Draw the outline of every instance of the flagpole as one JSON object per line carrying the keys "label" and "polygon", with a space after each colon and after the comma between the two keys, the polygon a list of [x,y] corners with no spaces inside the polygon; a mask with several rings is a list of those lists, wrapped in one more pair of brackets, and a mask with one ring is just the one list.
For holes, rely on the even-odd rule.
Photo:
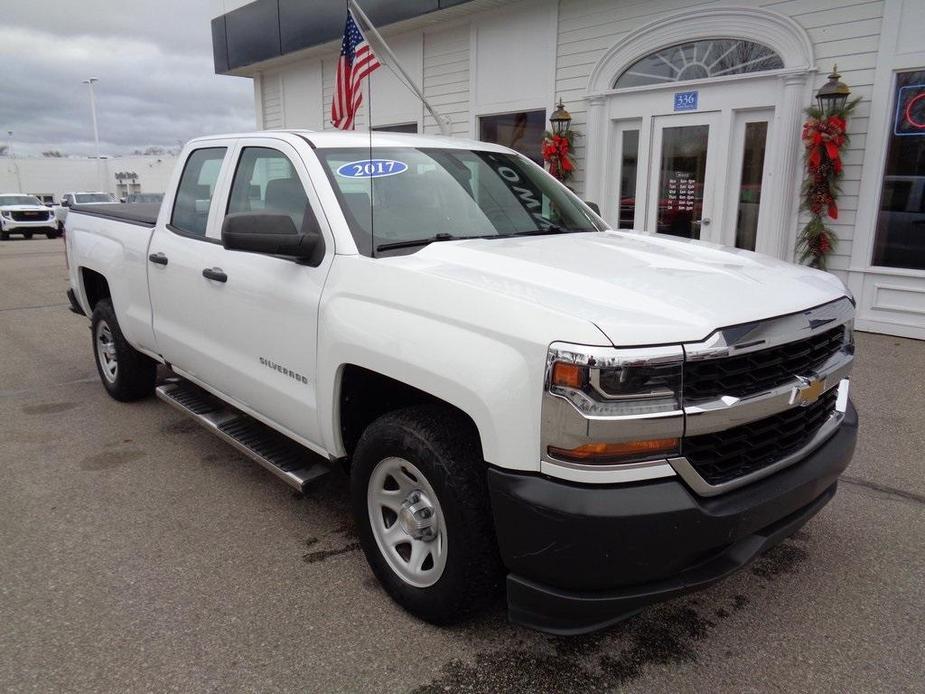
{"label": "flagpole", "polygon": [[354,11],[365,24],[391,61],[394,67],[399,70],[407,82],[409,87],[422,102],[427,110],[437,123],[442,135],[451,136],[449,124],[446,118],[437,112],[425,97],[414,81],[402,67],[397,58],[362,9],[355,0],[348,0],[348,7]]}

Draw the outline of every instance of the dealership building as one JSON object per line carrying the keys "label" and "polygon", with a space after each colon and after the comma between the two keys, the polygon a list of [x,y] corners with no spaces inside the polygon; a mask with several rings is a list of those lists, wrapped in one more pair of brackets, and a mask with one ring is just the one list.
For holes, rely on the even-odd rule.
{"label": "dealership building", "polygon": [[[596,202],[611,225],[698,238],[794,260],[798,233],[810,217],[801,207],[804,114],[836,65],[841,80],[860,101],[848,121],[849,142],[844,146],[837,219],[829,222],[839,241],[828,259],[829,268],[844,279],[857,299],[859,329],[925,339],[925,4],[924,0],[737,0],[733,3],[671,0],[359,0],[401,64],[457,136],[502,143],[542,163],[540,142],[560,98],[573,119],[575,176],[569,183],[584,199]],[[253,79],[258,128],[327,129],[345,15],[344,0],[213,0],[212,36],[216,72]],[[372,74],[370,93],[355,127],[439,134],[439,126],[391,68],[381,68]]]}

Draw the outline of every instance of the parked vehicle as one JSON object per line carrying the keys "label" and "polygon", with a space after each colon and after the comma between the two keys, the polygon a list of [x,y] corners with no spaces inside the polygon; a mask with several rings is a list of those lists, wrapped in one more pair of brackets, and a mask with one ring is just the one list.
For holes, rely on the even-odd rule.
{"label": "parked vehicle", "polygon": [[61,201],[60,205],[54,207],[54,212],[58,225],[59,230],[63,231],[68,212],[71,207],[75,205],[98,205],[111,204],[116,202],[115,198],[112,194],[104,192],[66,192],[61,195]]}
{"label": "parked vehicle", "polygon": [[[66,233],[72,306],[91,317],[93,353],[104,388],[117,400],[141,399],[153,392],[300,490],[339,462],[347,468],[359,539],[373,572],[396,601],[423,620],[446,624],[480,608],[504,583],[511,620],[557,634],[599,629],[654,602],[712,584],[794,532],[830,500],[854,450],[857,422],[846,381],[853,361],[853,299],[833,275],[743,251],[649,234],[611,231],[592,209],[534,163],[504,146],[419,135],[375,134],[371,149],[367,133],[277,131],[196,139],[186,146],[160,209],[121,205],[71,209]],[[168,365],[178,377],[156,384],[158,363]]]}
{"label": "parked vehicle", "polygon": [[164,194],[162,193],[129,193],[122,202],[131,204],[136,203],[159,203],[163,200]]}
{"label": "parked vehicle", "polygon": [[8,240],[11,234],[20,234],[26,239],[31,239],[35,233],[45,234],[49,238],[54,238],[59,235],[53,213],[36,197],[32,195],[14,194],[0,194],[0,240]]}

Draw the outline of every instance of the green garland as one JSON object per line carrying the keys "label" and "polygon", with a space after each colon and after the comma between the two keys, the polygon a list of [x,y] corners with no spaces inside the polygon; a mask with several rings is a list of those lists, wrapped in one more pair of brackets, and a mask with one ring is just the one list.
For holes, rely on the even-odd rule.
{"label": "green garland", "polygon": [[803,127],[804,159],[805,175],[802,187],[802,209],[810,212],[810,219],[798,235],[796,250],[802,263],[809,262],[810,266],[825,270],[827,256],[837,247],[838,237],[825,223],[824,218],[838,219],[837,197],[840,191],[840,180],[842,173],[841,150],[848,144],[847,121],[859,102],[858,98],[837,109],[826,113],[816,106],[805,109],[808,119]]}

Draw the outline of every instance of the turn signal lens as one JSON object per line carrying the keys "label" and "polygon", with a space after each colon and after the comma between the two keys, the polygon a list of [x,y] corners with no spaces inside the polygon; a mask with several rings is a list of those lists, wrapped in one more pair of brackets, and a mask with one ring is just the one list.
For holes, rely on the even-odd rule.
{"label": "turn signal lens", "polygon": [[570,388],[579,389],[583,387],[584,383],[584,375],[585,371],[584,367],[574,364],[562,362],[556,362],[553,367],[552,374],[552,385]]}
{"label": "turn signal lens", "polygon": [[677,453],[679,446],[679,438],[664,438],[659,439],[618,443],[595,442],[584,444],[574,449],[565,449],[549,446],[547,450],[549,455],[558,459],[566,461],[585,463],[612,463],[629,462],[647,458],[663,456]]}

